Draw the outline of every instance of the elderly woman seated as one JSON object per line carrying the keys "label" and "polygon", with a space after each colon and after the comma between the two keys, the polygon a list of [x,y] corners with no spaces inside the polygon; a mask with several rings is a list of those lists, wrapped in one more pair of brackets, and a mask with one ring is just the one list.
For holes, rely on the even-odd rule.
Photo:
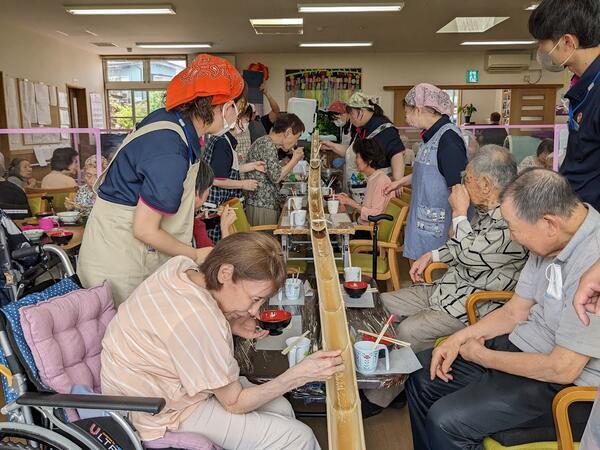
{"label": "elderly woman seated", "polygon": [[62,189],[76,187],[77,184],[74,178],[73,178],[77,172],[77,153],[73,148],[67,147],[55,149],[50,161],[51,172],[42,179],[41,186],[42,189]]}
{"label": "elderly woman seated", "polygon": [[[96,199],[96,195],[93,188],[98,176],[97,173],[97,162],[96,155],[92,155],[85,160],[84,167],[84,178],[85,184],[80,187],[75,195],[74,201],[68,198],[65,201],[66,208],[70,210],[77,209],[81,211],[84,215],[89,215]],[[107,159],[101,156],[101,163],[102,165],[101,172],[105,170],[108,165]]]}
{"label": "elderly woman seated", "polygon": [[385,189],[391,184],[391,180],[382,168],[386,165],[386,157],[383,149],[374,139],[359,139],[354,142],[353,149],[356,154],[355,160],[358,171],[362,172],[367,178],[367,184],[364,199],[362,205],[354,200],[346,193],[342,193],[337,196],[340,203],[355,209],[360,215],[358,221],[361,224],[368,224],[368,216],[382,214],[389,200],[394,195],[391,193],[385,195]]}
{"label": "elderly woman seated", "polygon": [[[518,243],[512,240],[509,228],[500,210],[500,193],[517,175],[517,166],[511,152],[494,144],[483,147],[468,164],[463,185],[454,186],[449,200],[453,215],[453,237],[443,246],[422,256],[411,266],[410,275],[415,283],[423,282],[423,271],[432,262],[443,262],[449,264],[449,268],[443,277],[432,284],[418,284],[392,292],[382,294],[382,301],[386,309],[395,315],[400,322],[396,328],[399,338],[412,344],[414,351],[418,352],[433,347],[437,338],[451,334],[466,327],[468,323],[465,304],[468,296],[477,291],[497,291],[514,289],[528,257],[528,251]],[[394,398],[390,392],[368,395],[370,401],[386,407]],[[479,308],[480,317],[499,307],[499,304],[487,303]],[[476,207],[476,213],[471,223],[466,217],[471,203]]]}
{"label": "elderly woman seated", "polygon": [[266,332],[257,332],[255,317],[264,303],[281,287],[287,274],[280,247],[273,238],[259,233],[236,233],[220,241],[199,268],[192,259],[182,256],[174,257],[143,282],[124,303],[108,327],[103,341],[101,383],[104,394],[164,397],[167,405],[157,416],[134,412],[131,418],[143,440],[154,440],[162,437],[166,431],[197,432],[226,449],[320,449],[311,429],[295,419],[291,406],[281,394],[315,380],[324,380],[343,370],[341,351],[314,353],[271,381],[260,385],[253,385],[240,376],[238,364],[234,356],[233,335],[249,338],[263,338]]}

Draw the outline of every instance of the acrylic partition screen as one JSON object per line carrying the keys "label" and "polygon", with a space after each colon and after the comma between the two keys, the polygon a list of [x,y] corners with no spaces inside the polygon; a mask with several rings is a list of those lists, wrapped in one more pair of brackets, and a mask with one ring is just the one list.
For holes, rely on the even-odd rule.
{"label": "acrylic partition screen", "polygon": [[[568,138],[568,127],[562,123],[558,125],[528,125],[494,126],[481,125],[460,127],[461,133],[465,142],[469,159],[483,146],[489,144],[494,144],[502,146],[510,150],[516,160],[520,170],[532,166],[545,167],[558,171],[564,157]],[[422,142],[421,130],[407,127],[398,127],[400,135],[406,148],[411,150],[415,156]]]}
{"label": "acrylic partition screen", "polygon": [[8,135],[9,141],[19,141],[22,145],[19,152],[15,153],[14,157],[21,157],[24,150],[31,150],[34,158],[27,158],[31,163],[33,170],[33,177],[37,182],[28,187],[32,189],[40,188],[42,178],[51,171],[50,161],[56,149],[69,147],[75,150],[76,156],[75,170],[72,176],[76,179],[77,185],[91,184],[93,180],[100,175],[120,145],[129,130],[102,130],[95,128],[45,128],[26,128],[0,129],[0,135]]}

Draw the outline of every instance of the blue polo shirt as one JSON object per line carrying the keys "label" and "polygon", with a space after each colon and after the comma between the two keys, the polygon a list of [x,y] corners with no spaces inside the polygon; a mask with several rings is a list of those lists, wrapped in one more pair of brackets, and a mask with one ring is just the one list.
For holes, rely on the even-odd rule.
{"label": "blue polo shirt", "polygon": [[[178,211],[183,193],[183,186],[190,164],[188,147],[178,134],[171,130],[157,130],[137,138],[129,143],[121,150],[112,164],[103,183],[100,187],[98,196],[104,200],[121,205],[135,206],[140,199],[149,206],[164,215],[172,215]],[[162,108],[153,112],[138,124],[137,128],[159,121],[167,121],[179,124],[176,114]],[[191,146],[193,163],[200,155],[200,145],[199,138],[191,121],[185,119],[185,130]]]}
{"label": "blue polo shirt", "polygon": [[[377,141],[384,150],[386,155],[386,167],[390,167],[392,158],[397,154],[403,152],[405,148],[399,136],[398,130],[393,126],[382,131],[373,138],[376,142]],[[358,138],[365,139],[382,124],[390,122],[386,117],[378,116],[374,116],[362,127],[356,128],[356,135]]]}
{"label": "blue polo shirt", "polygon": [[569,123],[569,136],[565,159],[560,169],[560,173],[566,177],[574,190],[581,200],[590,204],[596,209],[600,211],[600,75],[600,57],[597,57],[581,77],[571,88],[565,96],[569,99],[571,108],[573,112],[574,123]]}

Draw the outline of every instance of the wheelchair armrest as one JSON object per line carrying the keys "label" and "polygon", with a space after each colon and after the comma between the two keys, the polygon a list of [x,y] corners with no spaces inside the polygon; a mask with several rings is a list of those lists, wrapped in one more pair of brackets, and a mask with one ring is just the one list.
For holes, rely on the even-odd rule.
{"label": "wheelchair armrest", "polygon": [[47,393],[29,392],[24,394],[16,400],[16,403],[23,406],[34,406],[60,408],[93,409],[119,411],[129,411],[156,414],[160,412],[165,405],[165,400],[162,398],[97,395],[65,394]]}

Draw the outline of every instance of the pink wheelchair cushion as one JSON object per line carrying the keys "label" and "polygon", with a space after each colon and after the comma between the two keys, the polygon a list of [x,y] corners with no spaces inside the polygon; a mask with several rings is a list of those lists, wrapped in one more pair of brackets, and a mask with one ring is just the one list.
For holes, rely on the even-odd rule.
{"label": "pink wheelchair cushion", "polygon": [[20,316],[25,340],[31,350],[42,381],[58,393],[69,394],[74,384],[82,384],[91,387],[95,393],[100,393],[100,364],[101,342],[108,324],[115,314],[112,297],[109,285],[105,281],[101,286],[73,291],[65,295],[21,309]]}
{"label": "pink wheelchair cushion", "polygon": [[144,441],[143,444],[146,449],[157,449],[174,448],[190,450],[221,450],[223,449],[202,436],[195,433],[175,432],[167,432],[163,438],[151,441]]}

